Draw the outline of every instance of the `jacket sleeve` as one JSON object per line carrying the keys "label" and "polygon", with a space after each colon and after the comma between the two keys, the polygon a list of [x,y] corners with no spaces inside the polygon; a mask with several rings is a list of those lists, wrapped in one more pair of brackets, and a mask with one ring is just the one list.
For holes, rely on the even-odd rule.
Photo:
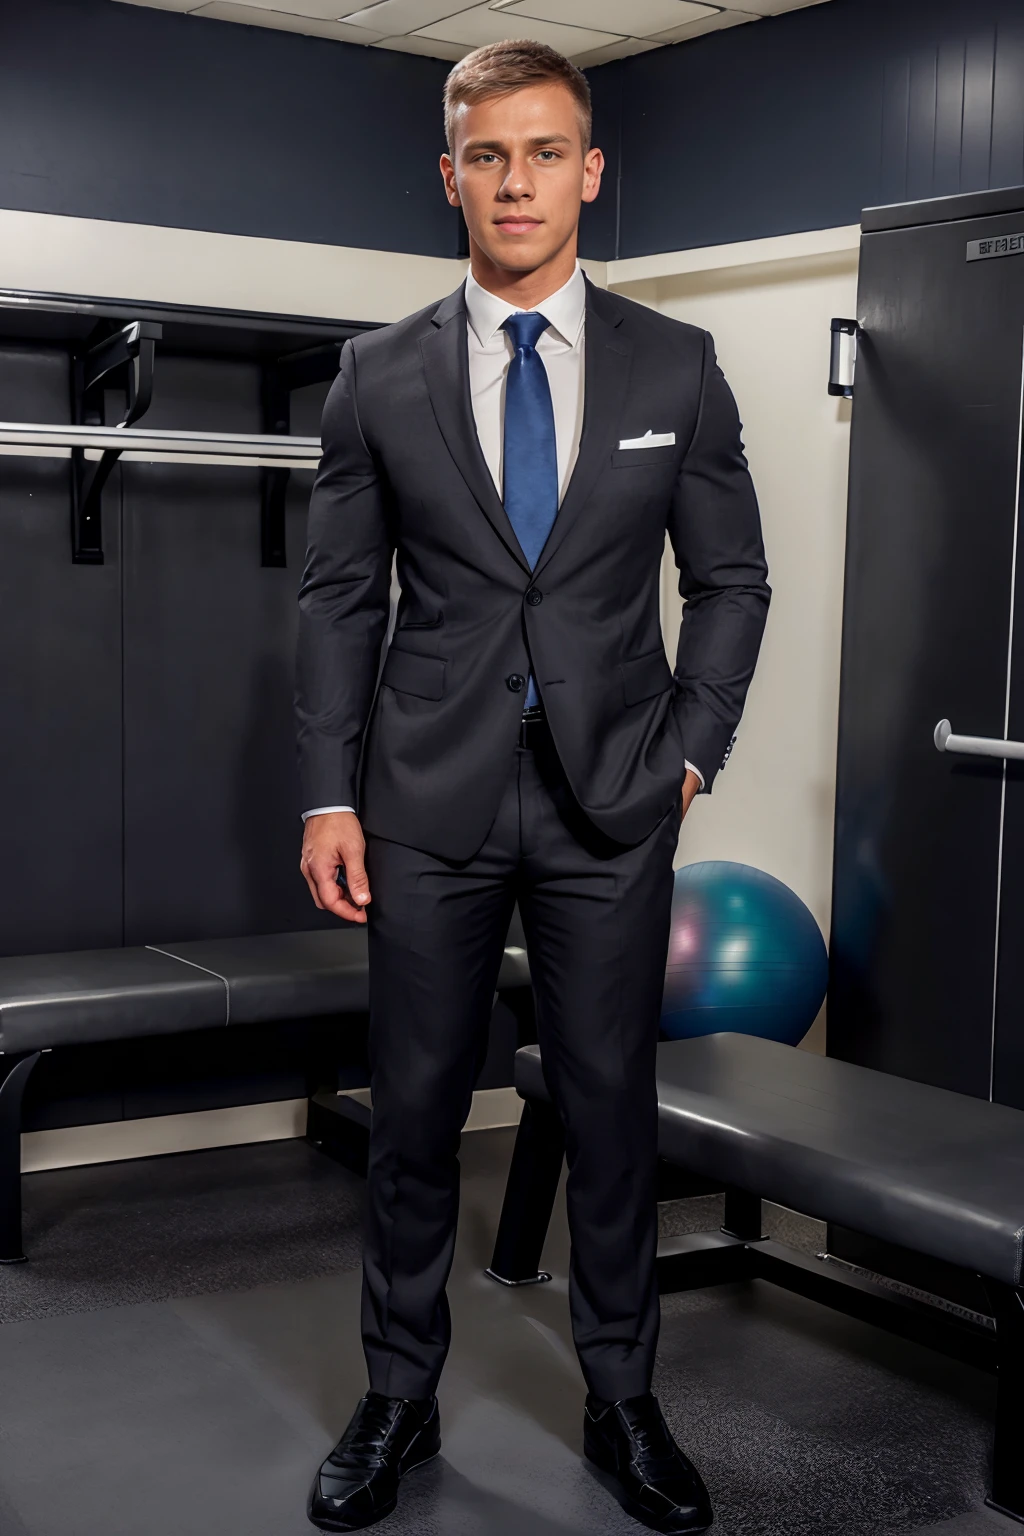
{"label": "jacket sleeve", "polygon": [[734,398],[717,363],[712,337],[705,335],[701,393],[695,430],[683,462],[669,517],[668,531],[679,572],[678,592],[685,601],[674,673],[677,681],[673,708],[685,755],[703,773],[708,791],[723,762],[738,724],[759,651],[770,599],[758,504],[741,442],[741,427]]}
{"label": "jacket sleeve", "polygon": [[311,495],[306,564],[300,588],[296,686],[296,705],[302,809],[343,804],[358,806],[358,770],[361,748],[376,687],[381,649],[388,624],[393,542],[388,524],[385,488],[360,426],[356,395],[356,360],[351,340],[342,351],[339,373],[329,393],[322,419],[322,457]]}

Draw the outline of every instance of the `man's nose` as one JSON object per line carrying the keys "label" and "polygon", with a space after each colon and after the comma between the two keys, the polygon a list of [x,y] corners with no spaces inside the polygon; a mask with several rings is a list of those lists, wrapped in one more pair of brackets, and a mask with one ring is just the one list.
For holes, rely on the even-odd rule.
{"label": "man's nose", "polygon": [[501,188],[501,196],[507,200],[516,201],[533,197],[532,181],[526,166],[513,163],[510,167]]}

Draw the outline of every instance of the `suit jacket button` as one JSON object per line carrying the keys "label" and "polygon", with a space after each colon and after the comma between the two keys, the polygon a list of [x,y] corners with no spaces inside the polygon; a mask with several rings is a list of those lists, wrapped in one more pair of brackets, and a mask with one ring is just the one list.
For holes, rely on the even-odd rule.
{"label": "suit jacket button", "polygon": [[536,588],[531,588],[526,595],[526,600],[529,605],[536,606],[542,602],[543,598],[543,594]]}
{"label": "suit jacket button", "polygon": [[507,677],[506,681],[508,689],[515,693],[520,692],[526,685],[526,679],[522,674],[514,673]]}

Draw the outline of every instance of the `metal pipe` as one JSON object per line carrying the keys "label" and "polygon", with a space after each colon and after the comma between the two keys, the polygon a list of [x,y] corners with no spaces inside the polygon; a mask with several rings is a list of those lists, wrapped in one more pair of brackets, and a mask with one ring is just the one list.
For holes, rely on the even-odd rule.
{"label": "metal pipe", "polygon": [[298,467],[314,467],[322,455],[319,438],[209,432],[169,431],[148,429],[30,423],[0,422],[0,445],[39,448],[73,448],[141,453],[176,454],[283,461]]}

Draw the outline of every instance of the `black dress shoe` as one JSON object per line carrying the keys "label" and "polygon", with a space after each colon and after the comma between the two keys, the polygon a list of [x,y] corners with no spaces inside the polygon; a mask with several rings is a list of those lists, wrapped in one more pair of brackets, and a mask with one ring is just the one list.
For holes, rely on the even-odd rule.
{"label": "black dress shoe", "polygon": [[309,1520],[323,1531],[346,1532],[360,1529],[382,1519],[396,1507],[399,1480],[406,1472],[437,1455],[440,1449],[440,1427],[436,1397],[417,1401],[389,1397],[370,1391],[362,1398],[342,1439],[321,1466],[313,1484],[307,1508]]}
{"label": "black dress shoe", "polygon": [[655,1398],[651,1393],[609,1404],[588,1395],[584,1425],[584,1451],[588,1459],[617,1480],[627,1512],[650,1528],[667,1536],[687,1536],[708,1530],[714,1520],[709,1496],[698,1472],[674,1442]]}

